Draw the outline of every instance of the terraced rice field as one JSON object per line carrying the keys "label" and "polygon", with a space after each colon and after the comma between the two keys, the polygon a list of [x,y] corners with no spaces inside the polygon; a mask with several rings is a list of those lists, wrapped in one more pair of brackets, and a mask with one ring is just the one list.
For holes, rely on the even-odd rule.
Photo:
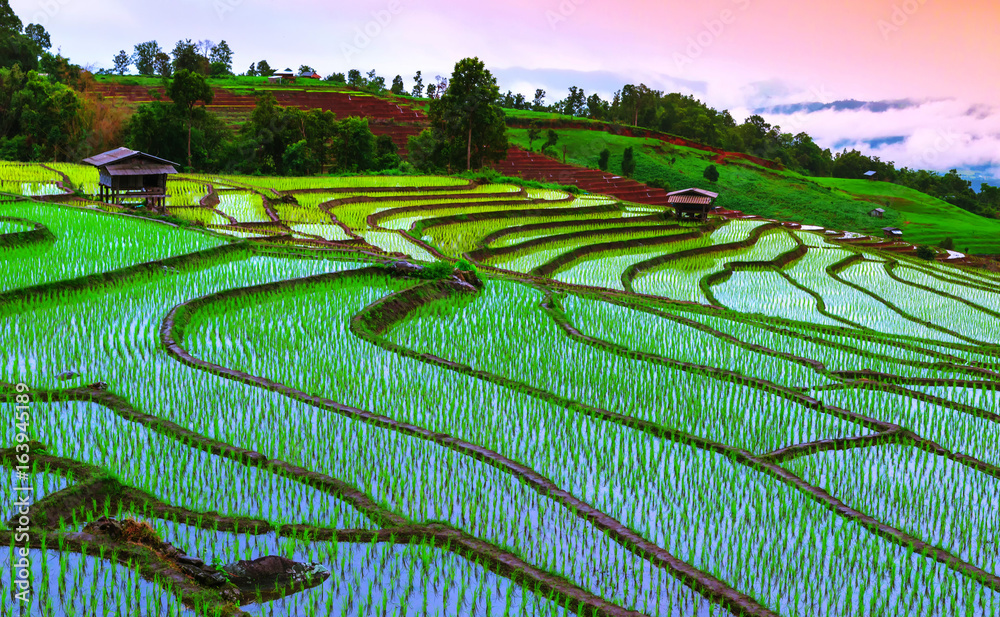
{"label": "terraced rice field", "polygon": [[[992,616],[1000,613],[1000,279],[992,274],[880,251],[752,218],[681,223],[662,211],[601,197],[429,177],[271,178],[193,176],[172,178],[166,219],[70,197],[0,197],[0,482],[0,593],[0,615],[517,615]],[[94,182],[82,168],[3,165],[4,192],[56,193],[63,174],[78,188]],[[308,572],[292,583],[245,585],[234,566],[268,556],[287,558]]]}

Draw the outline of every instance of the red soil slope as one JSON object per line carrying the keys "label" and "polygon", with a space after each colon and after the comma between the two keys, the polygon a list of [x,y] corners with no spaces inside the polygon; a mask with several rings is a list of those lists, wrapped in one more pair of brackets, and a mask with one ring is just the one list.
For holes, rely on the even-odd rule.
{"label": "red soil slope", "polygon": [[[420,113],[382,98],[341,91],[312,91],[275,88],[267,90],[273,94],[281,106],[303,109],[320,109],[334,112],[338,118],[365,117],[369,119],[372,131],[376,135],[388,134],[400,149],[406,149],[407,138],[420,132],[426,123],[426,118]],[[208,109],[222,117],[229,124],[234,127],[246,121],[256,106],[255,94],[238,94],[227,89],[213,88],[214,100]],[[135,105],[155,101],[154,93],[158,93],[162,100],[168,100],[162,88],[150,88],[143,86],[102,83],[95,86],[94,90],[107,98],[116,98],[130,105]]]}
{"label": "red soil slope", "polygon": [[[400,150],[400,154],[405,154],[408,138],[419,133],[427,124],[427,117],[421,112],[381,97],[334,90],[308,90],[276,87],[265,90],[275,95],[279,105],[304,109],[321,109],[334,112],[339,118],[354,117],[368,117],[373,134],[388,134]],[[507,159],[494,167],[503,174],[528,179],[567,185],[574,185],[589,192],[611,195],[621,200],[651,205],[665,206],[667,202],[665,191],[605,172],[565,164],[536,153],[530,153],[518,148],[510,148]],[[233,127],[247,119],[255,107],[254,93],[242,94],[215,87],[213,103],[207,108],[224,118]],[[153,93],[158,93],[162,100],[167,99],[162,88],[149,88],[145,86],[102,83],[96,86],[96,91],[110,98],[118,98],[131,106],[155,100]],[[752,158],[745,155],[729,153],[683,140],[685,145],[702,148],[719,154],[719,162],[725,164],[725,158]],[[636,130],[636,136],[650,136],[651,131]],[[594,125],[581,122],[579,128],[595,129]]]}

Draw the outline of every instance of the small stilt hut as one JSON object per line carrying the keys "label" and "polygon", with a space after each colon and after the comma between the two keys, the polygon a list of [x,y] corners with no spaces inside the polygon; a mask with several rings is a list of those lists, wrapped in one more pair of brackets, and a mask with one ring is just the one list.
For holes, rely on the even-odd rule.
{"label": "small stilt hut", "polygon": [[147,207],[158,210],[165,206],[167,176],[178,173],[176,168],[177,164],[154,156],[122,147],[86,159],[82,161],[98,168],[100,175],[100,199],[113,204],[123,204],[125,200],[144,199]]}
{"label": "small stilt hut", "polygon": [[707,220],[708,214],[715,208],[714,203],[719,194],[710,191],[694,188],[687,189],[668,193],[668,202],[675,210],[678,219],[686,219]]}

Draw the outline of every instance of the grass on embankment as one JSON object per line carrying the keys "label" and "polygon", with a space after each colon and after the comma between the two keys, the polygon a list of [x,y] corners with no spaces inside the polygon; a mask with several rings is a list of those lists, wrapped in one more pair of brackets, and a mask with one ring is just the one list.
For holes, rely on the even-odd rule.
{"label": "grass on embankment", "polygon": [[897,213],[901,223],[896,223],[904,232],[904,238],[922,243],[936,244],[947,237],[953,238],[960,250],[967,249],[972,253],[1000,253],[1000,220],[985,218],[956,207],[942,200],[913,189],[887,182],[830,178],[814,178],[819,185],[832,187],[835,192],[843,192],[874,203],[871,208],[880,207]]}
{"label": "grass on embankment", "polygon": [[[673,190],[695,187],[720,192],[719,206],[776,219],[882,236],[881,228],[891,226],[903,229],[905,240],[915,244],[936,244],[948,236],[954,239],[957,250],[972,253],[1000,254],[1000,221],[980,217],[920,192],[890,183],[806,177],[793,172],[767,170],[751,163],[716,165],[721,175],[717,183],[708,182],[701,174],[716,157],[713,153],[667,143],[655,139],[618,136],[601,131],[568,129],[556,131],[560,138],[555,148],[561,157],[565,145],[567,163],[596,169],[600,151],[607,147],[611,153],[609,171],[620,174],[623,149],[633,145],[636,159],[635,179],[645,182],[658,181]],[[529,146],[526,129],[509,129],[510,142],[525,149]],[[868,213],[876,207],[887,208],[887,213],[883,219],[870,217]],[[542,138],[533,143],[537,150],[546,139],[543,131]]]}

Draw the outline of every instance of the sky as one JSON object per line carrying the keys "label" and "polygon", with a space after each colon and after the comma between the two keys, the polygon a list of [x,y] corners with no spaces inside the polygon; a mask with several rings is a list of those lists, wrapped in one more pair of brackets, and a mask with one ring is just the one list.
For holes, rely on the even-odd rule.
{"label": "sky", "polygon": [[350,2],[304,0],[10,0],[23,22],[43,24],[62,53],[80,64],[108,67],[120,48],[130,52],[136,43],[156,39],[168,52],[179,38],[226,40],[235,52],[234,70],[242,73],[251,63],[265,58],[273,68],[312,66],[322,74],[374,69],[389,81],[399,73],[410,88],[413,74],[420,69],[429,83],[435,75],[448,75],[457,59],[478,55],[498,78],[500,88],[531,95],[539,87],[548,91],[548,103],[563,97],[571,84],[608,97],[624,83],[645,83],[654,89],[692,94],[717,109],[729,109],[738,122],[755,112],[788,132],[808,131],[822,146],[836,150],[854,147],[904,166],[945,171],[955,167],[971,179],[1000,177],[1000,39],[994,32],[1000,20],[1000,4],[992,0],[706,0],[697,2],[672,0],[357,0]]}

